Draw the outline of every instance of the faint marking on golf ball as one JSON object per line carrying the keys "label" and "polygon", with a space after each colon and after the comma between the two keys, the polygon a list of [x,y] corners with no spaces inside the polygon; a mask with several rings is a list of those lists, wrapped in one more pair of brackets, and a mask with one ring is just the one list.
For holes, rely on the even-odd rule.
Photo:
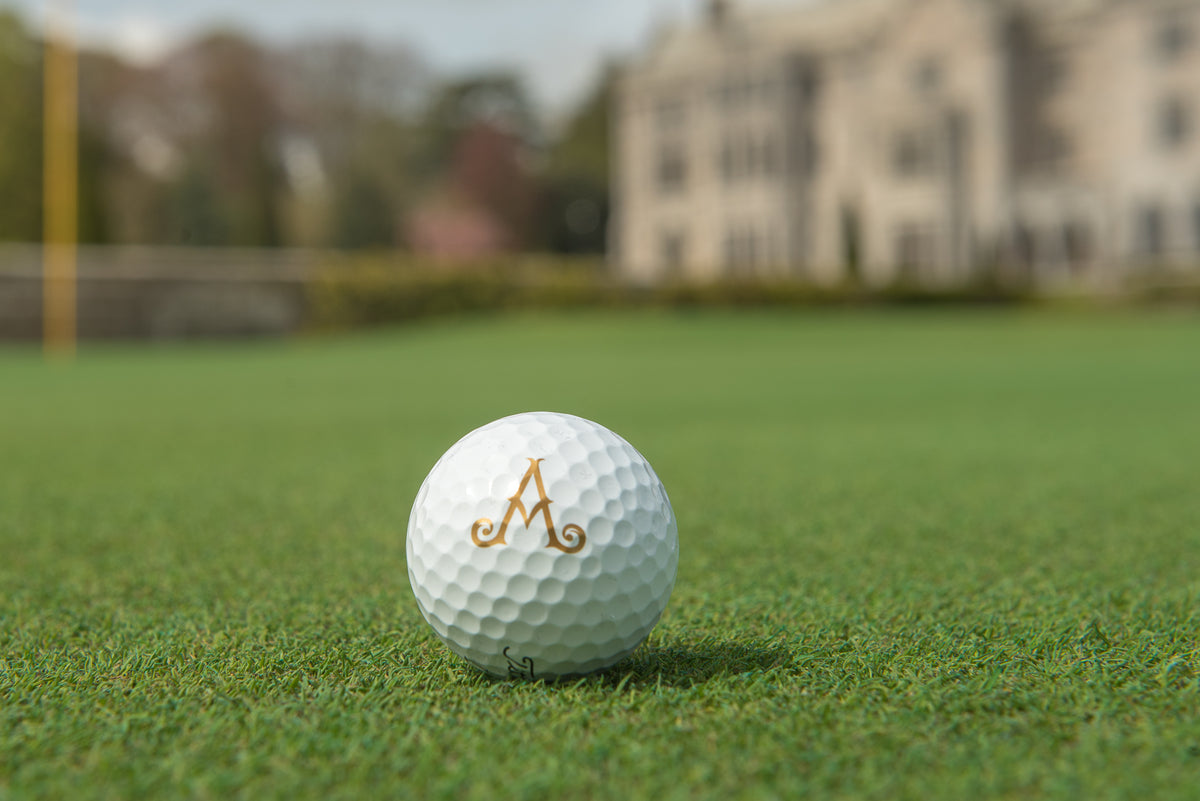
{"label": "faint marking on golf ball", "polygon": [[609,668],[641,644],[662,615],[673,589],[678,563],[677,523],[664,487],[648,461],[624,439],[597,423],[567,414],[534,412],[503,418],[469,433],[447,450],[422,483],[409,518],[406,548],[410,582],[423,616],[451,650],[492,675],[532,679],[581,675]]}

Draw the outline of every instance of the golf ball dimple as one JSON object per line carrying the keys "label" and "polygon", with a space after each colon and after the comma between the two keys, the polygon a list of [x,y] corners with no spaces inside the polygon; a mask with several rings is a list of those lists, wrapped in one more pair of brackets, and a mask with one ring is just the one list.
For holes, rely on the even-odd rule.
{"label": "golf ball dimple", "polygon": [[645,458],[622,438],[599,424],[567,414],[536,412],[505,417],[469,433],[450,448],[435,465],[420,488],[409,519],[406,548],[410,582],[423,616],[451,650],[492,675],[547,679],[586,674],[613,666],[643,642],[663,613],[674,585],[678,561],[677,523],[664,487]]}

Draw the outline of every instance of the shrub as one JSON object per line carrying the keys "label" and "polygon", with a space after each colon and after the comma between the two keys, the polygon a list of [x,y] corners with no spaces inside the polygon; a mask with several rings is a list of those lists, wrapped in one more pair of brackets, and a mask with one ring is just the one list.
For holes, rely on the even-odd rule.
{"label": "shrub", "polygon": [[855,284],[820,286],[793,279],[729,279],[712,282],[677,282],[647,287],[620,283],[599,259],[571,257],[513,256],[468,263],[450,263],[426,258],[384,254],[362,255],[339,254],[328,258],[309,285],[310,325],[321,330],[379,326],[448,315],[527,309],[557,309],[591,307],[638,307],[693,308],[749,307],[776,308],[881,304],[922,304],[1015,303],[1028,299],[1022,292],[990,285],[932,289],[900,284],[871,290]]}
{"label": "shrub", "polygon": [[308,288],[311,325],[321,330],[383,325],[454,314],[536,308],[567,308],[614,302],[620,289],[606,277],[602,264],[591,260],[557,260],[529,257],[504,258],[466,264],[449,264],[427,258],[378,256],[338,256],[321,266]]}

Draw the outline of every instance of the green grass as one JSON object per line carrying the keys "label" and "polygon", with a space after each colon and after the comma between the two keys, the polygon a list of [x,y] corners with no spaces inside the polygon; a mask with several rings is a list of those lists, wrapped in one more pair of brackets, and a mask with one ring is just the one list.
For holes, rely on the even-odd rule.
{"label": "green grass", "polygon": [[[73,367],[45,366],[33,350],[0,352],[0,798],[506,798],[1195,798],[1200,782],[1200,327],[1197,317],[1050,313],[632,314],[494,318],[433,325],[366,337],[246,346],[88,347]],[[448,653],[420,618],[405,575],[404,532],[410,503],[424,474],[447,446],[472,427],[511,412],[541,408],[574,412],[612,426],[646,454],[668,487],[679,519],[682,555],[674,598],[648,645],[607,675],[555,686],[489,680]]]}

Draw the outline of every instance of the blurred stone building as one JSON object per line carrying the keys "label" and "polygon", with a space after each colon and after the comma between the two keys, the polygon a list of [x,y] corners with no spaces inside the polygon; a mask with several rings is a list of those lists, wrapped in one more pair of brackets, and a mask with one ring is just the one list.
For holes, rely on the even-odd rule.
{"label": "blurred stone building", "polygon": [[794,276],[827,283],[855,276],[873,285],[901,281],[950,286],[990,272],[1044,286],[1106,286],[1136,269],[1200,263],[1200,0],[831,0],[789,8],[749,9],[711,0],[703,20],[663,32],[620,79],[614,107],[616,217],[611,251],[627,276],[640,281],[729,276]]}

